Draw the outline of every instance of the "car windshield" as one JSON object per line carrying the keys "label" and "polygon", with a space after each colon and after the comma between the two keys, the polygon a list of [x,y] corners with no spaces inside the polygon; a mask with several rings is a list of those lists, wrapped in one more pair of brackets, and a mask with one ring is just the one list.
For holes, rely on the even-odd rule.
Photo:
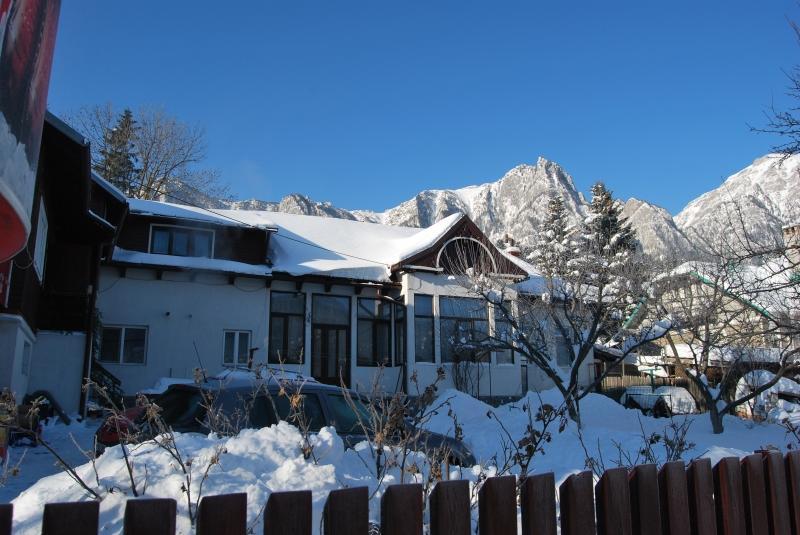
{"label": "car windshield", "polygon": [[332,414],[333,424],[339,433],[364,434],[364,427],[369,426],[371,419],[369,411],[359,398],[352,396],[345,396],[341,394],[327,394],[328,404]]}
{"label": "car windshield", "polygon": [[191,425],[202,419],[204,411],[203,397],[200,389],[196,388],[170,388],[157,400],[157,405],[162,408],[161,416],[165,423],[170,426],[180,426]]}

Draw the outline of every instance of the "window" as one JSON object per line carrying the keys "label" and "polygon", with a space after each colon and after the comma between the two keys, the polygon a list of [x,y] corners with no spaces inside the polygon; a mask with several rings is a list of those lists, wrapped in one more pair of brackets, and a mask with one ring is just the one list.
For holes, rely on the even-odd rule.
{"label": "window", "polygon": [[34,246],[34,267],[40,281],[43,281],[45,265],[48,230],[48,221],[43,200],[44,199],[40,199],[40,203],[38,217],[38,222],[36,232],[36,240]]}
{"label": "window", "polygon": [[391,361],[391,303],[372,298],[358,298],[357,349],[357,366],[370,366],[389,365]]}
{"label": "window", "polygon": [[556,362],[559,367],[567,369],[571,367],[572,361],[572,352],[566,339],[560,335],[556,335],[554,338],[556,357]]}
{"label": "window", "polygon": [[308,424],[308,431],[313,432],[317,432],[323,427],[327,425],[320,401],[317,395],[313,394],[301,394],[299,412],[294,412],[291,407],[289,397],[285,395],[277,395],[272,397],[279,417],[282,421],[286,421],[295,425],[299,424],[302,417],[302,423]]}
{"label": "window", "polygon": [[487,361],[489,356],[488,352],[475,349],[460,348],[460,344],[479,343],[486,340],[488,332],[488,318],[485,303],[482,299],[459,297],[440,297],[441,348],[442,362]]}
{"label": "window", "polygon": [[103,362],[128,364],[145,364],[147,329],[144,327],[119,327],[104,327],[102,330],[99,361]]}
{"label": "window", "polygon": [[395,340],[394,366],[400,366],[406,363],[406,307],[401,304],[394,304],[394,314],[395,328],[394,332]]}
{"label": "window", "polygon": [[313,295],[312,300],[312,375],[322,382],[333,384],[339,384],[341,379],[349,381],[350,321],[350,297],[325,295]]}
{"label": "window", "polygon": [[332,424],[340,434],[364,434],[365,428],[369,428],[372,421],[372,417],[369,410],[359,398],[351,396],[349,399],[340,394],[327,394],[327,398],[332,420]]}
{"label": "window", "polygon": [[434,330],[433,297],[429,295],[418,294],[414,295],[415,362],[434,362],[435,357],[434,342],[435,344]]}
{"label": "window", "polygon": [[227,365],[246,365],[248,362],[250,346],[250,331],[224,331],[224,340],[223,363]]}
{"label": "window", "polygon": [[211,258],[213,245],[214,234],[212,230],[167,226],[151,226],[150,253],[180,256],[203,257]]}
{"label": "window", "polygon": [[[513,343],[512,329],[510,324],[501,310],[499,306],[494,306],[495,311],[494,336],[496,340],[509,344]],[[514,364],[514,352],[511,348],[507,348],[496,351],[496,360],[497,364]],[[502,306],[510,306],[508,303]]]}
{"label": "window", "polygon": [[270,329],[269,354],[268,359],[270,363],[279,363],[302,364],[303,360],[305,325],[305,293],[271,292],[270,301]]}

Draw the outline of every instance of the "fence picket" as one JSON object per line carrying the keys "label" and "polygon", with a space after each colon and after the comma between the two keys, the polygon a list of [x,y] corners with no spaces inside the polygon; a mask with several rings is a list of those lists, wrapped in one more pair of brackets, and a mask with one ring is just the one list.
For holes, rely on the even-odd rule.
{"label": "fence picket", "polygon": [[631,508],[627,469],[623,468],[607,469],[595,487],[597,526],[597,532],[601,535],[632,535]]}
{"label": "fence picket", "polygon": [[688,493],[691,525],[693,529],[692,533],[696,535],[717,535],[717,527],[713,492],[714,488],[713,472],[710,458],[692,460],[687,470]]}
{"label": "fence picket", "polygon": [[12,526],[13,510],[13,504],[0,504],[0,535],[11,535]]}
{"label": "fence picket", "polygon": [[786,454],[785,459],[785,464],[790,513],[790,517],[792,529],[792,533],[800,533],[800,451],[794,451]]}
{"label": "fence picket", "polygon": [[421,535],[423,527],[423,503],[422,484],[405,484],[389,486],[381,499],[381,535]]}
{"label": "fence picket", "polygon": [[479,492],[479,535],[517,535],[516,486],[516,477],[512,476],[493,477],[485,480]]}
{"label": "fence picket", "polygon": [[174,535],[176,524],[176,501],[172,499],[137,499],[127,501],[124,516],[124,535]]}
{"label": "fence picket", "polygon": [[555,502],[555,480],[553,472],[526,477],[521,484],[522,535],[557,535],[557,524]]}
{"label": "fence picket", "polygon": [[663,535],[681,535],[690,532],[688,489],[684,463],[680,460],[664,464],[659,472],[659,483],[662,529]]}
{"label": "fence picket", "polygon": [[763,460],[761,454],[753,454],[741,459],[742,486],[745,508],[745,516],[747,523],[748,535],[768,535],[769,525],[767,511],[766,488],[763,468]]}
{"label": "fence picket", "polygon": [[741,471],[738,457],[728,457],[720,460],[714,468],[714,472],[717,522],[720,535],[746,535],[746,523],[744,511],[744,501],[742,492]]}
{"label": "fence picket", "polygon": [[336,490],[330,492],[324,508],[324,535],[367,535],[369,527],[369,517],[368,504],[369,496],[367,487],[359,487]]}
{"label": "fence picket", "polygon": [[65,503],[55,503],[45,504],[42,523],[42,535],[97,535],[98,527],[99,501],[89,501],[87,502]]}
{"label": "fence picket", "polygon": [[768,509],[770,533],[774,535],[787,535],[791,534],[791,528],[786,480],[786,474],[782,455],[776,451],[763,452],[764,471],[766,480]]}
{"label": "fence picket", "polygon": [[431,535],[470,535],[471,531],[469,484],[467,480],[455,480],[451,481],[442,481],[437,483],[430,496],[430,529]]}
{"label": "fence picket", "polygon": [[198,535],[244,535],[247,528],[247,493],[236,493],[223,495],[207,496],[202,498],[198,507],[196,533]]}
{"label": "fence picket", "polygon": [[594,518],[593,481],[592,473],[587,471],[569,476],[559,487],[561,513],[561,535],[588,535],[596,533]]}
{"label": "fence picket", "polygon": [[631,503],[631,516],[633,533],[640,535],[661,535],[661,522],[660,497],[658,483],[658,471],[655,464],[634,466],[629,477],[629,491]]}
{"label": "fence picket", "polygon": [[264,535],[311,535],[312,529],[311,521],[312,513],[312,491],[289,491],[287,492],[274,492],[270,494],[266,506],[264,517]]}

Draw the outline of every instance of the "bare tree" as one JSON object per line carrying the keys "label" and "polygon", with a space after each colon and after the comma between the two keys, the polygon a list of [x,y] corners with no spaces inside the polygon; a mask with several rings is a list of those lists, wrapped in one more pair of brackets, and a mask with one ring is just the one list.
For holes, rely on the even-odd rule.
{"label": "bare tree", "polygon": [[[724,219],[728,233],[711,237],[695,236],[698,248],[703,251],[704,260],[686,263],[660,278],[656,284],[659,303],[673,316],[675,329],[667,341],[666,351],[678,369],[682,371],[702,395],[701,404],[708,410],[714,433],[724,432],[723,416],[734,413],[739,406],[749,402],[775,385],[785,375],[800,370],[796,362],[800,352],[797,342],[800,331],[800,317],[797,312],[800,301],[800,277],[798,273],[797,243],[774,235],[764,236],[748,231],[747,216],[735,202],[730,202],[718,216]],[[736,389],[737,384],[747,373],[759,369],[767,369],[775,374],[769,381],[761,381],[745,390]]]}
{"label": "bare tree", "polygon": [[[142,107],[132,114],[135,122],[126,142],[130,143],[136,170],[130,181],[121,187],[129,197],[144,199],[162,199],[175,201],[208,202],[227,196],[228,188],[215,171],[201,165],[206,155],[205,133],[202,128],[185,123],[157,107]],[[114,150],[113,143],[119,142],[113,135],[120,119],[124,114],[117,114],[111,103],[82,108],[68,119],[91,143],[93,168],[102,168],[105,155]]]}

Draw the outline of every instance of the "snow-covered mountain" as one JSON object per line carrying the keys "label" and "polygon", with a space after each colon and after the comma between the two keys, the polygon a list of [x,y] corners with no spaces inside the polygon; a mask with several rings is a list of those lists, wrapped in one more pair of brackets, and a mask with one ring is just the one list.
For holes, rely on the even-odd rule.
{"label": "snow-covered mountain", "polygon": [[[240,201],[216,201],[208,207],[250,210],[263,210],[360,220],[393,225],[427,227],[455,212],[467,213],[494,242],[509,234],[523,246],[533,244],[546,211],[549,195],[558,195],[563,199],[571,224],[577,224],[586,214],[587,204],[582,194],[576,189],[572,177],[556,163],[540,157],[534,165],[523,164],[513,168],[497,181],[451,190],[424,190],[413,198],[383,212],[341,209],[327,202],[315,201],[301,194],[291,194],[276,202],[252,200]],[[733,200],[738,202],[750,230],[759,234],[780,232],[781,226],[800,220],[800,156],[794,156],[781,163],[779,156],[767,155],[730,177],[718,188],[699,197],[673,218],[666,210],[652,203],[633,198],[624,203],[623,214],[636,231],[644,252],[655,257],[672,258],[692,255],[693,248],[690,242],[696,235],[711,237],[731,228],[725,217]]]}
{"label": "snow-covered mountain", "polygon": [[781,232],[781,226],[800,220],[800,154],[782,160],[780,155],[771,154],[758,159],[749,166],[726,179],[721,186],[702,195],[690,203],[674,218],[677,226],[690,238],[699,237],[712,238],[730,230],[732,221],[738,223],[740,213],[750,233],[762,237]]}

